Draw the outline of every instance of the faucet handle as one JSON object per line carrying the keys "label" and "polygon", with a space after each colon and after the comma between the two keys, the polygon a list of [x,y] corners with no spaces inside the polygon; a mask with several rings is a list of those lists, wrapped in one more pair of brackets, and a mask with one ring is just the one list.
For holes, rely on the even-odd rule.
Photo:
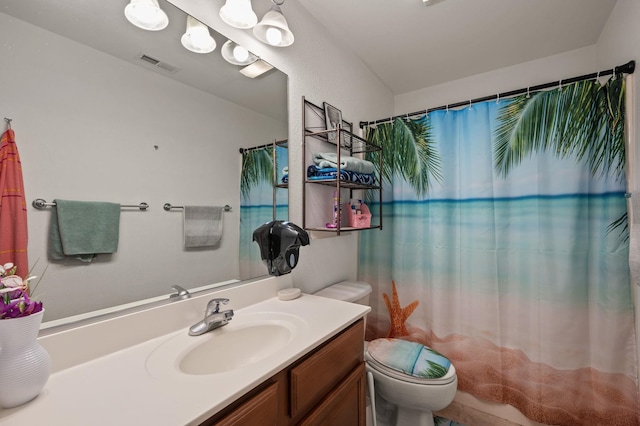
{"label": "faucet handle", "polygon": [[229,299],[225,298],[216,298],[211,300],[210,300],[207,305],[206,312],[206,316],[210,315],[214,313],[218,313],[219,311],[220,304],[224,304],[225,305],[229,303]]}
{"label": "faucet handle", "polygon": [[170,295],[170,299],[176,298],[183,299],[189,298],[191,295],[188,290],[185,289],[179,285],[172,285],[174,286],[170,287],[178,292]]}

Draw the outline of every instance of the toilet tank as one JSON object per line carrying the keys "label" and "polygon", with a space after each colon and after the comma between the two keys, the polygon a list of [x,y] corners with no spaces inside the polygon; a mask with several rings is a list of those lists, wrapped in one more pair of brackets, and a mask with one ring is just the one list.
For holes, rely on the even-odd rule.
{"label": "toilet tank", "polygon": [[371,285],[367,283],[358,281],[343,281],[329,286],[315,293],[315,295],[363,305],[369,305],[370,294],[372,290]]}

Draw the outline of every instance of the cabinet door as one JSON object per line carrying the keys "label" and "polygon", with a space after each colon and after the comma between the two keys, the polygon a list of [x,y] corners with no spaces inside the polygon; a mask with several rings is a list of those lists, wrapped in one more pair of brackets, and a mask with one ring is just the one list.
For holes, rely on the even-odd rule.
{"label": "cabinet door", "polygon": [[278,413],[278,382],[275,382],[259,393],[244,402],[230,413],[212,424],[220,426],[257,426],[276,425]]}
{"label": "cabinet door", "polygon": [[291,417],[296,420],[304,416],[314,407],[332,390],[357,366],[363,361],[364,320],[359,321],[319,349],[290,370],[291,408]]}
{"label": "cabinet door", "polygon": [[366,421],[365,382],[365,368],[364,363],[361,363],[299,424],[302,426],[365,426]]}

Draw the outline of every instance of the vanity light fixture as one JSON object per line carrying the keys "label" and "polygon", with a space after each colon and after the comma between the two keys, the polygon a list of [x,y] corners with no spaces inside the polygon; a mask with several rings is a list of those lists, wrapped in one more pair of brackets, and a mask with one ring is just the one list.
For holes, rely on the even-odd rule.
{"label": "vanity light fixture", "polygon": [[210,34],[209,29],[206,25],[189,15],[188,14],[186,24],[186,31],[181,38],[182,45],[187,49],[195,53],[209,53],[216,49],[216,43],[214,39]]}
{"label": "vanity light fixture", "polygon": [[257,22],[257,16],[252,9],[251,0],[226,0],[225,5],[221,7],[219,14],[222,20],[230,26],[241,29],[248,29],[254,27]]}
{"label": "vanity light fixture", "polygon": [[124,13],[128,21],[140,28],[151,31],[157,31],[166,28],[168,24],[168,17],[164,11],[159,7],[158,0],[130,0],[129,4],[124,8]]}
{"label": "vanity light fixture", "polygon": [[251,64],[256,61],[258,57],[250,52],[245,48],[237,44],[230,40],[226,41],[221,48],[221,53],[224,59],[231,64],[236,65],[245,66]]}
{"label": "vanity light fixture", "polygon": [[268,12],[264,16],[262,20],[253,28],[253,32],[256,38],[262,42],[277,47],[287,47],[294,43],[294,36],[289,27],[280,7],[284,2],[284,0],[272,0],[273,4]]}

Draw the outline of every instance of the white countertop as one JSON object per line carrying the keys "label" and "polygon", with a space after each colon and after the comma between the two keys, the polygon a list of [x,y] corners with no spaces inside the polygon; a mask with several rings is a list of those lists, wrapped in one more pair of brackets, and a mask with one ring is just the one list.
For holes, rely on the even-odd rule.
{"label": "white countertop", "polygon": [[212,375],[187,375],[170,371],[178,367],[167,365],[170,374],[152,374],[147,366],[150,355],[166,342],[181,340],[175,336],[188,332],[185,328],[59,371],[51,375],[44,389],[36,399],[19,407],[0,411],[0,422],[3,426],[36,424],[62,426],[83,425],[165,425],[169,426],[199,424],[256,386],[370,312],[370,307],[304,294],[298,298],[287,302],[273,298],[236,310],[234,319],[256,313],[272,312],[295,315],[305,323],[303,332],[272,356],[239,369]]}

